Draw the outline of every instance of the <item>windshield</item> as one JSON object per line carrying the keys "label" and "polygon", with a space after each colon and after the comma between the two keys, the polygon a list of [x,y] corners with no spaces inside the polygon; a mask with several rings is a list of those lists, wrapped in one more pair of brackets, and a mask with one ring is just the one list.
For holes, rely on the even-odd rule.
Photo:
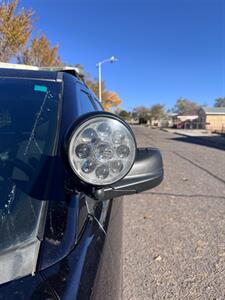
{"label": "windshield", "polygon": [[[56,133],[57,121],[57,113],[60,85],[53,82],[22,79],[17,79],[1,78],[0,81],[0,265],[1,263],[1,254],[19,247],[27,242],[30,244],[37,238],[39,228],[46,201],[35,195],[40,195],[45,192],[39,190],[44,188],[39,184],[41,179],[43,172],[47,172],[46,165],[49,161],[53,151],[54,141]],[[0,282],[6,282],[8,277],[0,279]]]}

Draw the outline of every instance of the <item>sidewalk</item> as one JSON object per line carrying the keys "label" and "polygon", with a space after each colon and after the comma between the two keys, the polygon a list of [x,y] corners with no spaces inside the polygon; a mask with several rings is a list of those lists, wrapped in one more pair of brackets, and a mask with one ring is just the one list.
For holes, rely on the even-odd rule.
{"label": "sidewalk", "polygon": [[225,136],[208,132],[207,130],[196,130],[186,129],[188,130],[180,129],[163,128],[160,130],[167,132],[179,135],[184,136],[191,138],[195,138],[200,139],[205,141],[209,141],[210,143],[214,143],[220,145],[225,146]]}

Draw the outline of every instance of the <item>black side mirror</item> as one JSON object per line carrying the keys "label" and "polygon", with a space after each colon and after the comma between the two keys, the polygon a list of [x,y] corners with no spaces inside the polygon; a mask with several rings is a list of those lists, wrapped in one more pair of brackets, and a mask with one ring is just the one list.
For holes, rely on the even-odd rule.
{"label": "black side mirror", "polygon": [[95,191],[95,198],[102,201],[125,195],[128,195],[142,192],[146,190],[151,189],[159,185],[163,179],[163,164],[161,154],[159,150],[155,148],[137,148],[136,158],[134,164],[129,173],[122,179],[109,187],[103,188]]}

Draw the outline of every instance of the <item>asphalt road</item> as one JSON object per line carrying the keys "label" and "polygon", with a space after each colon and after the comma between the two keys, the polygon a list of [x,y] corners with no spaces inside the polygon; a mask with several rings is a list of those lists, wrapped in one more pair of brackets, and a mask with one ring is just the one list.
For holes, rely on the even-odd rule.
{"label": "asphalt road", "polygon": [[159,187],[138,195],[124,197],[123,257],[123,300],[168,299],[225,299],[225,150],[212,142],[208,144],[197,139],[191,139],[162,131],[139,126],[133,126],[139,146],[151,146],[160,148],[164,159],[165,177],[163,182]]}

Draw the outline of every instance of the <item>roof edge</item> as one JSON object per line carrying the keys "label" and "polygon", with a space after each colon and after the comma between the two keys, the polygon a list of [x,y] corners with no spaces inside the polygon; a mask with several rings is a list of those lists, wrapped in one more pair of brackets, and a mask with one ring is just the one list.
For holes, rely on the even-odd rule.
{"label": "roof edge", "polygon": [[83,81],[84,79],[84,75],[79,68],[75,67],[67,66],[61,66],[53,67],[55,66],[49,67],[41,67],[29,65],[21,64],[16,64],[10,63],[0,62],[0,69],[2,68],[6,69],[23,70],[42,71],[49,71],[60,72],[64,72],[69,73],[77,77]]}

